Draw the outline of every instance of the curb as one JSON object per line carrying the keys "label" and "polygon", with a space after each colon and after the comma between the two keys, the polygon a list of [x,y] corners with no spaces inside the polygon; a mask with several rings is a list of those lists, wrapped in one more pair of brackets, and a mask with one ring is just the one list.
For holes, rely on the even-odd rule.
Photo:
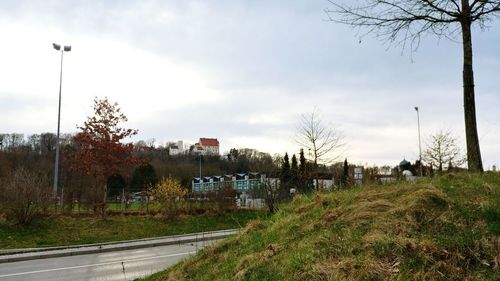
{"label": "curb", "polygon": [[[177,235],[164,237],[150,238],[135,240],[119,241],[106,243],[82,245],[63,247],[57,247],[30,249],[25,251],[20,251],[12,253],[0,255],[0,263],[5,263],[41,259],[59,257],[82,255],[135,249],[154,247],[179,244],[222,239],[233,235],[237,233],[238,229],[231,229],[229,230],[197,233],[182,235]],[[74,251],[60,252],[55,252],[53,251],[67,250],[71,250],[74,249]],[[41,253],[39,254],[31,255],[34,253]]]}

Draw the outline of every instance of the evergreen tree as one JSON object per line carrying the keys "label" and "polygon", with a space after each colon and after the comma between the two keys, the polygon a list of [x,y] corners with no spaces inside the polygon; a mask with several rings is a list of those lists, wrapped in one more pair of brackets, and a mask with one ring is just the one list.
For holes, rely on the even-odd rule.
{"label": "evergreen tree", "polygon": [[343,173],[341,181],[341,183],[343,187],[347,187],[349,180],[349,168],[347,158],[344,161],[343,169]]}
{"label": "evergreen tree", "polygon": [[228,155],[227,156],[228,160],[231,161],[236,161],[239,157],[239,153],[238,149],[234,148],[231,148]]}
{"label": "evergreen tree", "polygon": [[285,155],[283,159],[281,170],[281,174],[280,179],[283,184],[288,184],[290,180],[291,176],[291,168],[288,155],[286,152]]}
{"label": "evergreen tree", "polygon": [[309,166],[305,157],[303,149],[300,149],[299,160],[299,171],[298,188],[301,193],[307,193],[311,191],[312,189],[311,180],[309,174]]}
{"label": "evergreen tree", "polygon": [[115,196],[121,196],[122,192],[126,185],[124,177],[120,174],[115,174],[108,177],[107,180],[108,191],[108,195]]}
{"label": "evergreen tree", "polygon": [[290,184],[292,188],[298,189],[299,181],[299,170],[297,158],[294,153],[292,156],[291,168],[290,171]]}
{"label": "evergreen tree", "polygon": [[305,158],[303,149],[300,149],[300,153],[299,158],[300,162],[299,167],[300,172],[305,174],[305,173],[307,170],[307,165],[306,160]]}
{"label": "evergreen tree", "polygon": [[146,190],[148,187],[156,185],[158,182],[158,178],[156,172],[154,168],[151,164],[147,163],[149,164],[142,165],[136,168],[134,171],[132,178],[131,185],[131,189],[135,191],[139,191]]}
{"label": "evergreen tree", "polygon": [[280,190],[279,192],[280,196],[278,197],[285,199],[289,197],[289,193],[291,176],[291,169],[288,155],[289,154],[285,153],[282,164],[280,175]]}

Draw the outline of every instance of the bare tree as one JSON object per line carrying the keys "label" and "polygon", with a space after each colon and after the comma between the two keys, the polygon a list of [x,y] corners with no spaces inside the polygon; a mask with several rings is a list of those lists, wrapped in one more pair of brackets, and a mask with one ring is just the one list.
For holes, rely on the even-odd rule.
{"label": "bare tree", "polygon": [[[463,93],[468,166],[470,171],[483,171],[476,121],[474,81],[473,72],[473,58],[471,28],[473,24],[477,24],[482,29],[486,28],[486,23],[500,14],[500,0],[372,0],[354,1],[328,0],[334,6],[333,10],[327,9],[326,12],[332,21],[338,22],[361,28],[366,28],[368,33],[373,33],[377,36],[391,42],[402,44],[403,48],[409,43],[412,51],[418,48],[421,37],[428,33],[451,39],[461,34],[463,49]],[[339,19],[335,18],[332,14],[339,14]],[[362,6],[358,2],[363,2]]]}
{"label": "bare tree", "polygon": [[278,154],[273,156],[266,154],[258,161],[257,161],[252,165],[254,169],[263,173],[265,177],[262,181],[260,186],[251,190],[252,198],[264,198],[266,203],[267,208],[270,213],[275,213],[279,208],[279,204],[289,199],[290,190],[280,182],[280,170],[282,162],[282,156]]}
{"label": "bare tree", "polygon": [[424,152],[423,156],[423,160],[427,163],[437,168],[439,172],[442,172],[444,164],[455,166],[459,166],[465,163],[465,159],[462,155],[461,150],[457,143],[456,138],[452,136],[450,132],[446,132],[440,131],[430,137],[430,142]]}
{"label": "bare tree", "polygon": [[56,137],[55,134],[51,133],[42,133],[40,136],[41,147],[43,155],[44,154],[46,154],[50,152],[55,150]]}
{"label": "bare tree", "polygon": [[38,134],[33,134],[29,136],[28,137],[28,142],[27,142],[33,152],[37,153],[41,153],[40,144],[41,144],[40,139],[40,135]]}
{"label": "bare tree", "polygon": [[[310,152],[314,165],[314,170],[317,170],[318,163],[329,163],[338,158],[344,145],[344,137],[342,133],[334,128],[327,125],[318,117],[316,112],[314,110],[312,113],[302,114],[297,129],[295,141],[302,147],[306,149]],[[316,176],[316,186],[318,186],[318,180]]]}
{"label": "bare tree", "polygon": [[264,197],[266,201],[266,205],[267,207],[269,212],[273,214],[277,212],[278,210],[278,206],[280,201],[279,197],[280,193],[280,183],[278,179],[276,178],[266,178],[263,182],[261,187],[264,194]]}
{"label": "bare tree", "polygon": [[283,202],[285,197],[288,197],[289,190],[285,188],[282,184],[279,179],[280,171],[280,167],[282,159],[280,155],[276,155],[272,158],[268,158],[267,161],[262,162],[260,166],[260,171],[263,171],[265,173],[266,177],[262,183],[261,190],[264,196],[269,213],[276,213],[279,208],[279,203]]}
{"label": "bare tree", "polygon": [[315,111],[301,115],[300,121],[297,129],[295,141],[302,147],[306,149],[311,153],[312,159],[315,165],[321,162],[329,163],[339,157],[340,150],[344,145],[344,138],[341,132],[332,127],[329,126],[322,121]]}
{"label": "bare tree", "polygon": [[9,134],[4,134],[0,137],[2,144],[2,148],[5,147],[7,151],[14,151],[20,147],[24,145],[24,135],[19,133],[13,133]]}

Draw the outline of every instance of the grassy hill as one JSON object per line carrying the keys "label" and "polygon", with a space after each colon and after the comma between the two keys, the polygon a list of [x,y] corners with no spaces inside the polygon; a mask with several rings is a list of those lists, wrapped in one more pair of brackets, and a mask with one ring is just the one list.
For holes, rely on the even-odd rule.
{"label": "grassy hill", "polygon": [[277,214],[266,220],[253,221],[238,235],[207,249],[166,271],[154,275],[147,280],[500,280],[500,174],[487,173],[482,175],[460,174],[451,174],[414,183],[403,182],[386,185],[372,185],[345,190],[297,197],[289,204],[283,206]]}

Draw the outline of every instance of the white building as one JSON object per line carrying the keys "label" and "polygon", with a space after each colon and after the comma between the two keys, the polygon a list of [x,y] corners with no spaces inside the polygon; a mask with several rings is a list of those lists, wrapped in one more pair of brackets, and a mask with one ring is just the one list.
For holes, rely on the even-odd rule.
{"label": "white building", "polygon": [[219,155],[219,141],[215,138],[200,138],[199,142],[195,144],[195,153],[200,153],[203,155]]}
{"label": "white building", "polygon": [[176,142],[172,142],[168,144],[168,152],[170,156],[173,156],[178,155],[184,153],[185,149],[184,150],[184,145],[182,140],[180,140]]}

